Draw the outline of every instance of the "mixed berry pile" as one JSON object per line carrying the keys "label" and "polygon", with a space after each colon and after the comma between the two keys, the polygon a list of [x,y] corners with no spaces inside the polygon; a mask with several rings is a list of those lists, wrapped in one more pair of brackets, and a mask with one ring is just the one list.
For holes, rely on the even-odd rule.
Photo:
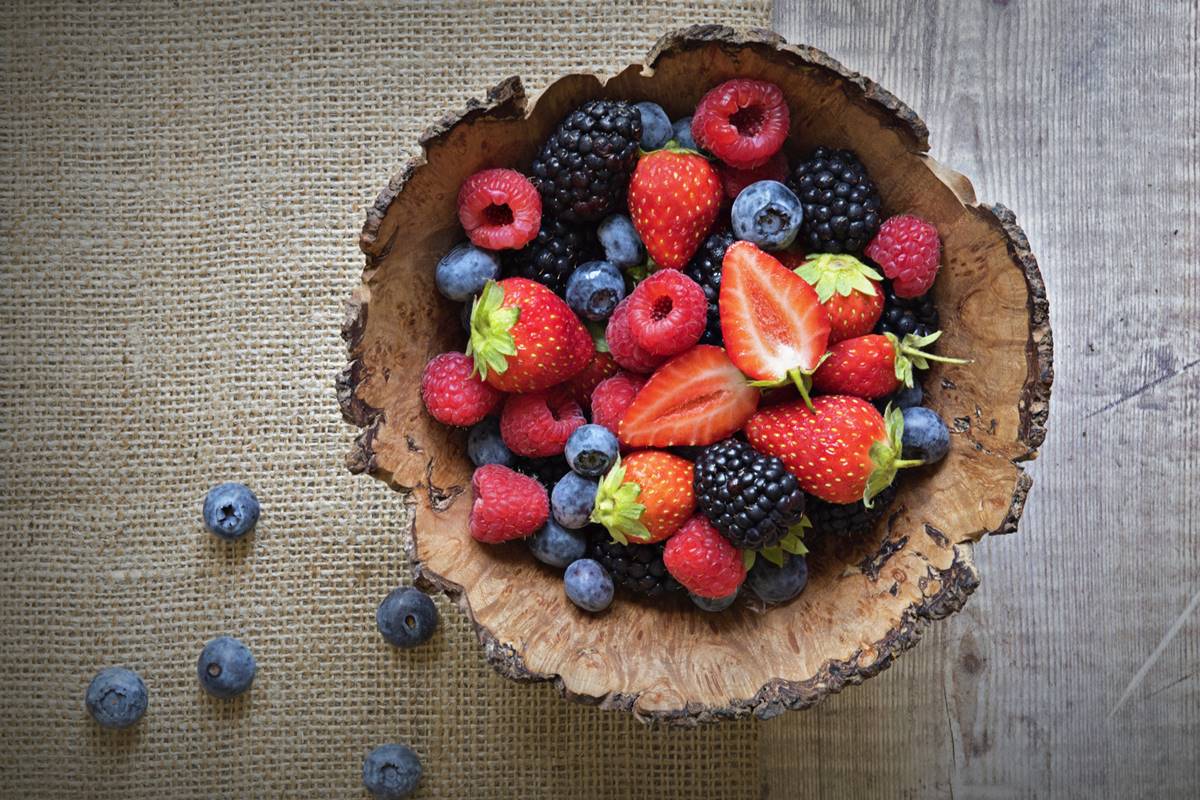
{"label": "mixed berry pile", "polygon": [[579,607],[596,613],[610,606],[616,586],[651,603],[685,592],[707,612],[729,608],[744,585],[766,603],[787,602],[807,583],[805,536],[862,536],[873,528],[894,498],[897,470],[939,461],[950,447],[947,426],[923,402],[916,371],[949,359],[930,352],[939,338],[937,309],[929,294],[938,271],[942,249],[935,226],[910,214],[884,218],[882,198],[863,164],[851,151],[819,146],[795,164],[784,154],[792,117],[781,89],[768,82],[736,78],[709,90],[689,117],[673,122],[657,104],[593,99],[565,116],[524,174],[509,168],[484,169],[461,184],[457,212],[467,239],[436,265],[436,286],[445,297],[464,304],[465,352],[440,353],[425,366],[420,391],[429,414],[444,424],[469,428],[468,451],[474,465],[470,536],[489,545],[523,538],[535,558],[563,572],[566,595]]}

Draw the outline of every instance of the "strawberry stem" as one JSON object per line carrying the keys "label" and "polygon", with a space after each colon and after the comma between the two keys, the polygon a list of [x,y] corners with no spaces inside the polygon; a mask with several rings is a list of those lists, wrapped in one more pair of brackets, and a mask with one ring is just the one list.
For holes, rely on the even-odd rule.
{"label": "strawberry stem", "polygon": [[798,389],[801,396],[809,410],[815,412],[810,393],[812,382],[812,372],[798,367],[788,371],[788,376]]}
{"label": "strawberry stem", "polygon": [[590,519],[606,528],[614,541],[627,546],[630,538],[644,540],[650,539],[650,533],[641,520],[646,506],[638,502],[641,491],[640,485],[634,482],[625,482],[625,468],[618,457],[617,461],[600,481]]}
{"label": "strawberry stem", "polygon": [[921,349],[938,340],[942,334],[940,330],[926,336],[907,334],[902,341],[890,332],[883,334],[893,346],[894,354],[894,373],[897,381],[910,388],[914,386],[913,369],[929,369],[929,361],[951,364],[968,364],[970,360],[935,355],[928,353]]}
{"label": "strawberry stem", "polygon": [[511,331],[519,318],[521,308],[503,306],[504,288],[494,281],[489,281],[472,305],[470,338],[465,353],[474,358],[474,371],[486,380],[489,369],[497,373],[504,373],[508,367],[507,357],[517,355],[517,349]]}

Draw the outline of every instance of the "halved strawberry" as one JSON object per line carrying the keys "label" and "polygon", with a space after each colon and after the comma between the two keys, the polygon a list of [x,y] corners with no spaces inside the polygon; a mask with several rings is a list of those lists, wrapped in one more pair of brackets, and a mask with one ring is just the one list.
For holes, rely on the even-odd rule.
{"label": "halved strawberry", "polygon": [[682,445],[707,445],[725,438],[740,428],[758,407],[759,390],[747,384],[742,374],[721,348],[709,345],[698,345],[659,368],[641,390],[621,420],[618,437],[622,444],[632,447],[662,447]]}
{"label": "halved strawberry", "polygon": [[731,361],[758,386],[778,386],[790,381],[796,385],[807,403],[811,375],[825,354],[831,327],[827,313],[809,283],[753,244],[738,240],[727,249],[724,257],[719,303],[722,333]]}

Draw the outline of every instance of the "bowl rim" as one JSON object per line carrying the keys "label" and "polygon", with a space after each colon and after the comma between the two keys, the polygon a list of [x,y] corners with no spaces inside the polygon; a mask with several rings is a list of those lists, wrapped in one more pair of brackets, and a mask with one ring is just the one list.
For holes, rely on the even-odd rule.
{"label": "bowl rim", "polygon": [[[926,625],[960,610],[980,582],[972,549],[984,536],[1016,532],[1033,481],[1021,464],[1034,458],[1045,438],[1053,379],[1053,341],[1045,283],[1026,236],[1012,211],[1001,204],[978,203],[969,179],[929,157],[928,127],[910,107],[870,78],[852,71],[816,47],[789,43],[777,33],[762,29],[737,29],[720,25],[696,25],[668,32],[658,39],[642,62],[625,69],[652,69],[664,53],[713,45],[734,49],[749,47],[773,50],[799,67],[817,68],[856,90],[850,101],[864,104],[901,131],[912,151],[920,155],[933,173],[949,187],[967,210],[981,216],[1002,235],[1011,258],[1021,267],[1026,285],[1029,332],[1026,343],[1027,373],[1018,401],[1019,439],[1026,450],[1011,459],[1018,476],[1006,514],[997,529],[983,532],[977,541],[953,544],[953,561],[935,574],[941,587],[903,609],[899,622],[872,646],[874,659],[829,660],[812,676],[800,682],[776,678],[766,683],[754,696],[718,707],[692,703],[680,709],[645,711],[636,706],[639,694],[610,694],[598,697],[573,691],[560,675],[531,670],[517,651],[476,620],[463,587],[428,568],[417,556],[415,534],[407,540],[408,557],[418,586],[447,594],[468,616],[490,664],[502,674],[519,682],[550,682],[564,699],[632,712],[641,721],[685,725],[750,716],[767,719],[790,709],[810,708],[826,696],[878,674],[918,641]],[[356,394],[365,366],[357,354],[365,330],[368,301],[367,278],[391,245],[378,239],[389,208],[425,159],[426,148],[458,126],[484,115],[523,115],[538,99],[527,97],[520,77],[512,76],[496,84],[483,99],[469,101],[461,111],[444,115],[419,135],[420,150],[393,176],[368,209],[358,242],[367,259],[362,284],[352,291],[341,330],[350,358],[336,378],[336,395],[344,420],[361,429],[345,459],[351,473],[377,473],[373,443],[383,417]],[[604,83],[616,75],[596,75]],[[929,535],[945,537],[939,530]]]}

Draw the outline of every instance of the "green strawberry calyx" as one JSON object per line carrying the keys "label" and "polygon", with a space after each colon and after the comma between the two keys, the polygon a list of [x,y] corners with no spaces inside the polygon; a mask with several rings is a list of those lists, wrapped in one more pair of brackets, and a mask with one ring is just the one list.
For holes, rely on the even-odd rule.
{"label": "green strawberry calyx", "polygon": [[503,306],[504,290],[496,281],[488,281],[472,305],[470,337],[465,354],[474,358],[474,371],[486,380],[489,370],[502,374],[508,369],[508,357],[517,355],[517,348],[511,331],[520,317],[520,308],[515,306]]}
{"label": "green strawberry calyx", "polygon": [[584,324],[592,339],[594,348],[597,352],[608,353],[610,349],[606,339],[606,328],[603,323],[589,320],[585,320]]}
{"label": "green strawberry calyx", "polygon": [[902,341],[888,331],[883,334],[892,344],[895,355],[895,376],[898,381],[909,388],[914,386],[913,368],[928,370],[930,361],[951,364],[968,364],[970,360],[933,355],[921,349],[938,340],[942,334],[940,330],[925,336],[917,336],[913,334],[906,334]]}
{"label": "green strawberry calyx", "polygon": [[786,535],[775,545],[758,551],[748,550],[743,550],[743,565],[747,571],[753,567],[757,555],[761,555],[764,559],[778,567],[782,566],[789,555],[794,556],[804,556],[809,552],[803,541],[803,537],[807,529],[812,527],[812,523],[806,515],[801,517],[800,521],[791,527]]}
{"label": "green strawberry calyx", "polygon": [[655,153],[665,152],[682,155],[696,155],[709,161],[710,157],[703,153],[697,150],[684,147],[676,140],[672,137],[663,147],[650,151],[642,150],[640,147],[638,152],[639,158],[644,158]]}
{"label": "green strawberry calyx", "polygon": [[640,519],[647,508],[638,501],[642,489],[638,483],[625,481],[625,469],[619,458],[599,483],[590,520],[606,528],[614,540],[623,545],[628,545],[630,538],[644,540],[650,539],[650,532]]}
{"label": "green strawberry calyx", "polygon": [[925,463],[918,459],[901,459],[904,423],[902,410],[889,404],[884,411],[885,437],[872,444],[869,453],[873,468],[867,480],[863,495],[863,501],[866,508],[872,508],[872,501],[875,496],[891,485],[899,469],[919,466]]}
{"label": "green strawberry calyx", "polygon": [[758,388],[776,388],[787,385],[790,383],[795,385],[809,410],[815,411],[810,395],[812,386],[812,376],[825,360],[830,357],[831,353],[826,351],[812,367],[796,367],[788,370],[783,378],[778,379],[758,380],[749,381],[749,385]]}
{"label": "green strawberry calyx", "polygon": [[816,289],[819,301],[822,305],[835,295],[846,297],[857,291],[868,296],[874,296],[879,292],[873,281],[883,280],[878,272],[855,257],[843,254],[815,254],[793,271]]}

